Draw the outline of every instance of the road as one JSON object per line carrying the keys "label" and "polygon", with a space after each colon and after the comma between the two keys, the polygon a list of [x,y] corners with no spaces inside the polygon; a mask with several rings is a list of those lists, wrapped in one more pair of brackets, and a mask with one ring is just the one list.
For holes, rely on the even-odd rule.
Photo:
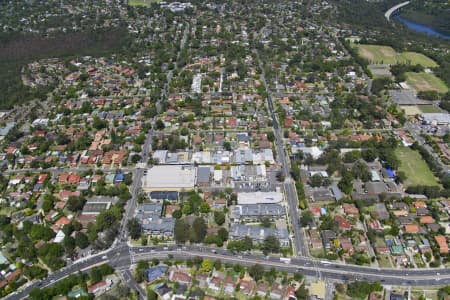
{"label": "road", "polygon": [[104,167],[100,168],[94,167],[78,167],[74,168],[66,167],[58,167],[54,168],[49,168],[45,169],[39,168],[35,168],[13,169],[9,169],[2,172],[4,174],[19,174],[31,172],[34,173],[42,172],[43,173],[50,173],[54,175],[57,175],[61,173],[68,172],[84,172],[92,170],[100,170],[105,173],[115,173],[119,169],[125,172],[129,172],[135,169],[127,167],[119,168],[108,168]]}
{"label": "road", "polygon": [[254,51],[257,55],[262,73],[260,79],[265,87],[267,95],[267,104],[269,109],[269,113],[272,119],[273,127],[275,138],[275,144],[277,159],[281,166],[283,174],[285,178],[284,187],[285,194],[289,209],[288,211],[291,228],[293,233],[293,238],[291,239],[294,257],[298,255],[304,256],[308,255],[308,248],[303,231],[300,227],[299,220],[297,194],[294,181],[291,176],[290,171],[290,164],[285,145],[274,107],[270,91],[266,82],[265,77],[264,67],[262,62],[259,58],[257,51]]}
{"label": "road", "polygon": [[32,289],[47,287],[72,274],[87,271],[94,266],[105,263],[109,264],[122,274],[127,281],[127,285],[143,293],[136,285],[135,281],[131,279],[129,271],[133,262],[155,258],[166,258],[169,253],[176,259],[184,259],[197,257],[218,259],[225,263],[249,266],[259,263],[268,269],[272,267],[279,271],[296,272],[310,276],[317,276],[344,281],[364,280],[369,281],[379,281],[383,284],[390,285],[427,286],[446,285],[450,284],[450,269],[387,269],[364,267],[325,261],[320,261],[306,257],[293,258],[290,264],[286,264],[279,261],[279,257],[266,257],[262,255],[255,255],[235,254],[225,249],[216,249],[198,246],[186,246],[182,247],[174,246],[166,247],[162,246],[146,247],[130,247],[125,243],[120,243],[115,248],[83,260],[78,261],[73,264],[50,275],[45,279],[34,283],[14,294],[9,295],[4,299],[17,300],[22,299],[28,296]]}
{"label": "road", "polygon": [[386,11],[385,16],[388,21],[390,21],[390,18],[392,14],[396,11],[409,4],[411,2],[409,1],[405,1],[407,2],[403,2],[392,7],[388,10]]}

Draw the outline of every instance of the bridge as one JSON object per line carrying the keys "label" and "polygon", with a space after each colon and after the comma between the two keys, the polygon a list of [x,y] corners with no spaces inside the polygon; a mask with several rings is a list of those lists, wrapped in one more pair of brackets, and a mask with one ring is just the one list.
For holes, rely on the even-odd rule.
{"label": "bridge", "polygon": [[388,21],[390,21],[390,19],[391,15],[397,12],[403,7],[409,4],[410,2],[411,1],[406,1],[391,7],[387,12],[386,10],[385,16]]}

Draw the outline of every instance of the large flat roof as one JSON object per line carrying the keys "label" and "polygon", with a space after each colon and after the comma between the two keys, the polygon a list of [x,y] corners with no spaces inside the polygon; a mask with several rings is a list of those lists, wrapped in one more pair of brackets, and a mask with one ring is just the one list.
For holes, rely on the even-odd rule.
{"label": "large flat roof", "polygon": [[147,170],[147,174],[142,180],[144,189],[152,189],[189,188],[193,188],[195,183],[196,173],[196,169],[194,166],[186,165],[163,165],[159,166],[155,166]]}
{"label": "large flat roof", "polygon": [[278,203],[282,201],[283,200],[283,196],[281,192],[277,191],[278,192],[261,192],[260,191],[256,192],[238,193],[238,204],[263,204]]}

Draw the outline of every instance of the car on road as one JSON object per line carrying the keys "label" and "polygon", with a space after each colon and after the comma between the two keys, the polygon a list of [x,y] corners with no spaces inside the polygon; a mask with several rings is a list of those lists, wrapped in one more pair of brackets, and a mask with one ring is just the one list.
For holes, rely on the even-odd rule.
{"label": "car on road", "polygon": [[107,255],[103,255],[105,256],[102,256],[102,259],[107,259]]}

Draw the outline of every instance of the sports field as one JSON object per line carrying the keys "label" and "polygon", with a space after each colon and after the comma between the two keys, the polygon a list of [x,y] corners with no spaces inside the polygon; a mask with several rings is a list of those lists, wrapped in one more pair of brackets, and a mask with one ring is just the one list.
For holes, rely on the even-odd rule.
{"label": "sports field", "polygon": [[407,178],[404,184],[407,186],[423,185],[430,186],[439,186],[433,174],[426,163],[422,158],[418,152],[406,147],[398,147],[395,152],[397,157],[400,161],[399,171],[403,171],[405,173]]}
{"label": "sports field", "polygon": [[434,105],[420,105],[419,108],[422,113],[442,113],[443,111],[438,107]]}
{"label": "sports field", "polygon": [[419,73],[410,72],[406,72],[407,84],[414,88],[417,91],[421,91],[434,90],[440,93],[445,93],[449,90],[445,83],[434,75],[430,73],[421,72]]}
{"label": "sports field", "polygon": [[357,47],[360,56],[367,59],[370,63],[375,64],[390,64],[409,63],[414,65],[419,64],[426,68],[430,67],[434,67],[438,66],[436,62],[424,55],[419,53],[413,52],[407,52],[397,53],[393,48],[388,46],[372,45],[353,44],[353,46]]}
{"label": "sports field", "polygon": [[159,0],[128,0],[128,4],[131,6],[150,6],[152,2],[153,3],[158,3],[161,1]]}

